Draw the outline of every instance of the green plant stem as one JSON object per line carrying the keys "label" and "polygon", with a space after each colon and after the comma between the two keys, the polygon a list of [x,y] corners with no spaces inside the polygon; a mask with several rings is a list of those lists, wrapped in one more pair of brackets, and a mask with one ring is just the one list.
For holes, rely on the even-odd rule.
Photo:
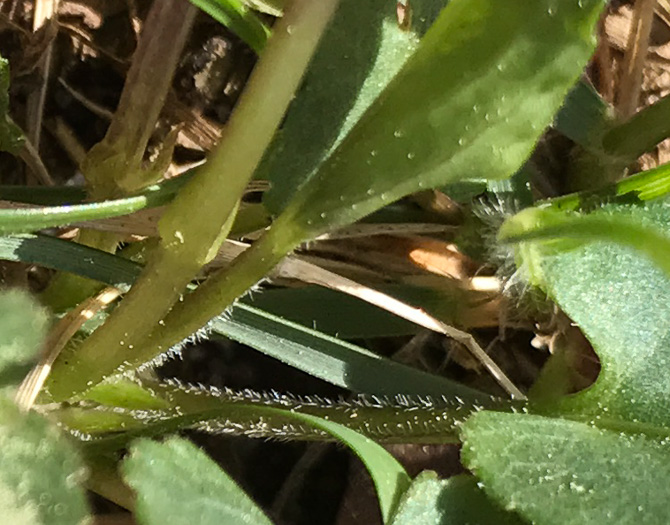
{"label": "green plant stem", "polygon": [[[185,428],[200,428],[211,432],[261,438],[273,438],[309,440],[329,440],[333,438],[296,420],[293,414],[306,414],[323,418],[343,425],[377,441],[403,443],[445,443],[458,441],[458,425],[483,406],[452,399],[405,396],[392,397],[360,396],[348,401],[252,392],[219,391],[154,383],[151,387],[152,391],[169,401],[173,408],[169,410],[123,410],[104,406],[93,409],[77,407],[62,408],[53,414],[63,425],[83,435],[100,438],[112,432],[125,432],[118,439],[104,440],[108,445],[115,442],[121,447],[135,436],[159,435]],[[505,400],[489,401],[487,408],[504,411],[514,411],[524,405]]]}
{"label": "green plant stem", "polygon": [[607,154],[621,158],[624,163],[629,164],[633,162],[641,155],[651,150],[670,135],[670,96],[665,96],[650,106],[646,107],[606,133],[603,139],[603,146]]}
{"label": "green plant stem", "polygon": [[206,164],[178,195],[163,215],[159,224],[161,243],[152,261],[128,296],[105,324],[100,328],[72,354],[65,354],[56,362],[47,388],[54,399],[65,399],[83,391],[123,367],[137,366],[157,357],[227,308],[233,301],[266,275],[284,255],[301,240],[267,235],[242,257],[230,270],[205,284],[205,291],[196,293],[160,322],[201,266],[211,259],[228,232],[235,207],[292,99],[315,48],[339,0],[294,0],[284,17],[280,20],[229,122],[220,145]]}

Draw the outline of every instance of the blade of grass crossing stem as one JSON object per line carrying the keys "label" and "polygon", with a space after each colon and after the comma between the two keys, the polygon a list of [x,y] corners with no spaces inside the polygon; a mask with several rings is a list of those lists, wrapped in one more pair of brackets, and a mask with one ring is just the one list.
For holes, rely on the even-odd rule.
{"label": "blade of grass crossing stem", "polygon": [[212,331],[248,345],[272,357],[321,379],[356,392],[381,395],[394,395],[399,393],[440,396],[458,396],[466,400],[480,400],[483,396],[478,392],[440,377],[424,373],[376,355],[362,348],[290,322],[248,305],[237,303],[229,315],[214,320],[209,327]]}

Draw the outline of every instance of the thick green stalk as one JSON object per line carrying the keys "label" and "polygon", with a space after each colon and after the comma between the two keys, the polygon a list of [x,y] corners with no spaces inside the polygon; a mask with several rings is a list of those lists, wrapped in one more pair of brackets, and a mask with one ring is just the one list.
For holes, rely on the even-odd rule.
{"label": "thick green stalk", "polygon": [[[213,257],[229,229],[234,210],[247,184],[279,125],[338,0],[295,0],[278,24],[227,126],[221,143],[209,160],[176,198],[163,215],[159,224],[161,242],[152,260],[128,296],[105,324],[72,353],[64,355],[55,363],[48,389],[54,399],[65,399],[82,392],[122,367],[136,366],[156,357],[168,348],[165,338],[160,336],[165,325],[181,335],[177,342],[203,326],[210,318],[216,316],[264,276],[297,243],[290,239],[277,239],[270,234],[234,266],[231,278],[224,275],[217,279],[227,289],[219,293],[195,293],[199,297],[205,295],[206,312],[214,312],[208,317],[189,312],[203,308],[202,299],[189,300],[185,309],[180,302],[179,313],[162,319],[200,268]],[[178,325],[182,317],[197,319],[188,323],[190,333]]]}

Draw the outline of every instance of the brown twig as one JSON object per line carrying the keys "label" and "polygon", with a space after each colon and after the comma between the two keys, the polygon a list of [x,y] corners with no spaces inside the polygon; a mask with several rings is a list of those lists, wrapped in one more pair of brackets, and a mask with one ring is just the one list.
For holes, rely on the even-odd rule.
{"label": "brown twig", "polygon": [[625,119],[635,113],[638,105],[641,89],[643,68],[649,48],[650,38],[656,0],[639,0],[634,4],[633,18],[627,46],[622,67],[618,93],[617,107],[620,117]]}
{"label": "brown twig", "polygon": [[[53,51],[53,45],[54,39],[52,38],[47,45],[36,66],[37,71],[41,74],[41,83],[39,89],[35,90],[28,98],[27,105],[27,115],[26,126],[27,136],[37,152],[39,148],[41,136],[42,122],[47,91]],[[33,31],[36,32],[49,25],[54,24],[58,6],[59,0],[36,0],[35,5],[33,23]]]}

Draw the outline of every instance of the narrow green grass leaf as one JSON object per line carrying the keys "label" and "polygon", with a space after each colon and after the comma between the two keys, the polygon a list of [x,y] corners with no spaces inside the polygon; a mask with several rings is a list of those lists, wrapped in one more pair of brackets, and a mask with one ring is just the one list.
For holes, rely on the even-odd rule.
{"label": "narrow green grass leaf", "polygon": [[196,522],[200,525],[219,525],[223,523],[242,523],[252,525],[268,525],[272,523],[263,512],[239,486],[212,460],[191,442],[181,438],[172,438],[160,444],[149,440],[138,440],[132,445],[130,454],[124,461],[122,467],[124,478],[137,493],[136,516],[141,525],[190,525]]}
{"label": "narrow green grass leaf", "polygon": [[0,199],[10,201],[40,205],[69,205],[84,202],[87,196],[86,191],[83,187],[66,186],[35,186],[13,185],[0,185]]}
{"label": "narrow green grass leaf", "polygon": [[402,466],[382,447],[370,439],[340,425],[311,415],[294,413],[296,419],[304,421],[332,435],[340,441],[348,445],[365,465],[375,485],[383,522],[388,524],[397,507],[401,497],[410,486],[411,480]]}
{"label": "narrow green grass leaf", "polygon": [[10,209],[0,209],[0,235],[27,233],[43,229],[67,225],[73,223],[122,216],[159,204],[150,204],[145,197],[132,197],[95,203],[64,206],[26,208]]}
{"label": "narrow green grass leaf", "polygon": [[613,110],[600,96],[591,84],[583,78],[569,93],[555,119],[554,126],[559,132],[586,149],[600,149],[602,145],[602,137],[613,119]]}
{"label": "narrow green grass leaf", "polygon": [[670,508],[667,504],[667,486],[670,481],[670,438],[658,442],[639,435],[635,436],[599,429],[587,424],[524,414],[506,414],[482,411],[469,419],[463,426],[464,445],[462,455],[465,465],[481,479],[485,492],[509,509],[514,510],[531,522],[540,525],[563,525],[567,523],[592,524],[615,523],[625,525],[670,523]]}
{"label": "narrow green grass leaf", "polygon": [[246,2],[239,0],[189,0],[195,5],[216,20],[228,28],[252,48],[256,53],[260,53],[263,49],[271,31],[246,4]]}
{"label": "narrow green grass leaf", "polygon": [[245,3],[251,7],[256,10],[273,16],[278,17],[282,15],[284,6],[285,4],[285,0],[245,0]]}
{"label": "narrow green grass leaf", "polygon": [[585,210],[587,211],[612,201],[633,202],[637,200],[642,201],[657,199],[670,193],[670,164],[665,164],[656,168],[635,174],[610,185],[597,189],[575,193],[547,200],[542,203],[557,209],[567,211]]}
{"label": "narrow green grass leaf", "polygon": [[[294,322],[343,339],[367,338],[414,335],[421,329],[417,325],[361,300],[333,290],[315,286],[306,286],[297,288],[271,289],[241,298],[242,302]],[[377,289],[409,304],[417,305],[447,323],[459,325],[459,307],[462,303],[457,293],[453,295],[431,288],[406,285],[381,285]]]}
{"label": "narrow green grass leaf", "polygon": [[564,1],[549,0],[539,1],[511,0],[501,9],[496,0],[452,0],[429,30],[410,59],[317,172],[300,189],[276,223],[276,227],[300,232],[307,238],[354,221],[410,193],[467,179],[503,179],[513,174],[527,158],[544,128],[549,125],[568,91],[575,83],[594,49],[593,28],[605,3],[600,0]]}
{"label": "narrow green grass leaf", "polygon": [[670,115],[670,97],[666,95],[652,104],[642,109],[623,122],[618,123],[610,128],[603,138],[603,148],[607,154],[617,157],[628,163],[632,163],[641,155],[651,150],[670,135],[670,127],[668,123]]}
{"label": "narrow green grass leaf", "polygon": [[26,234],[18,236],[0,236],[0,259],[40,265],[52,269],[69,272],[96,280],[106,284],[122,288],[126,287],[134,281],[141,271],[142,267],[136,263],[111,254],[72,242],[44,235],[37,235]]}
{"label": "narrow green grass leaf", "polygon": [[48,322],[48,314],[26,293],[19,290],[11,290],[0,293],[0,387],[19,383],[29,370],[39,350],[45,336]]}
{"label": "narrow green grass leaf", "polygon": [[83,465],[73,449],[72,444],[42,417],[35,413],[20,413],[14,404],[3,398],[0,402],[0,515],[4,523],[15,525],[82,525],[87,522],[88,512],[85,494],[81,484],[85,477]]}
{"label": "narrow green grass leaf", "polygon": [[[84,188],[72,186],[35,187],[8,185],[0,185],[0,199],[25,203],[54,206],[80,204],[86,200],[87,194]],[[195,170],[190,170],[181,175],[147,187],[136,195],[130,196],[130,199],[144,198],[148,207],[161,205],[170,202],[176,193],[193,177]],[[113,201],[103,201],[108,203]]]}
{"label": "narrow green grass leaf", "polygon": [[412,481],[412,484],[401,500],[398,512],[393,518],[392,525],[467,525],[471,524],[486,525],[518,525],[525,523],[515,514],[505,511],[490,499],[485,494],[477,485],[477,479],[471,476],[461,475],[442,480],[432,471],[424,471]]}
{"label": "narrow green grass leaf", "polygon": [[445,396],[458,396],[465,401],[478,402],[487,397],[481,393],[445,378],[429,374],[383,358],[362,348],[319,332],[300,326],[248,305],[237,303],[230,315],[211,321],[209,328],[215,332],[250,346],[263,353],[330,383],[361,393],[392,396],[398,394]]}

